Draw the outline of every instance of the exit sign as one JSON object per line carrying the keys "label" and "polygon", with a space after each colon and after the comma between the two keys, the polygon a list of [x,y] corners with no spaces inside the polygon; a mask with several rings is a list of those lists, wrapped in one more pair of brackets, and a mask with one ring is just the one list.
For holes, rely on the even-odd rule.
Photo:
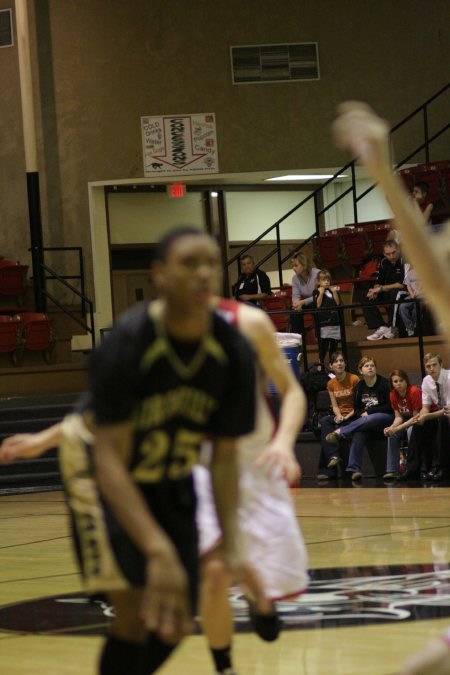
{"label": "exit sign", "polygon": [[186,194],[186,185],[182,183],[174,183],[167,186],[167,190],[169,198],[180,198],[185,196]]}

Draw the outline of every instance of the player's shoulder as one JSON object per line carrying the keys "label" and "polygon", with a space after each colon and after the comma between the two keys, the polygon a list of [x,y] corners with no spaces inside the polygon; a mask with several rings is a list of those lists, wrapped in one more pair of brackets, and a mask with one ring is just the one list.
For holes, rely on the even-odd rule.
{"label": "player's shoulder", "polygon": [[243,340],[236,325],[231,316],[228,316],[227,312],[215,307],[212,311],[212,331],[215,337],[221,341],[231,342]]}
{"label": "player's shoulder", "polygon": [[111,330],[106,332],[106,335],[102,342],[93,354],[93,362],[98,361],[108,363],[112,360],[127,359],[138,353],[140,346],[144,347],[151,340],[155,333],[153,323],[150,317],[148,303],[141,303],[134,306],[122,314],[117,320]]}

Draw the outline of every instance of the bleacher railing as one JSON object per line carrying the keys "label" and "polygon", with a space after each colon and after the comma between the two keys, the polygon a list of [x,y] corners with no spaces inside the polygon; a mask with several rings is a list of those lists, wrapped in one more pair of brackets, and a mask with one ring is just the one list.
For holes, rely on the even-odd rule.
{"label": "bleacher railing", "polygon": [[[309,307],[305,306],[299,311],[292,309],[267,311],[268,315],[286,315],[298,317],[301,325],[300,333],[302,336],[302,362],[305,373],[308,368],[308,348],[318,350],[318,343],[313,345],[308,345],[307,338],[307,330],[304,325],[304,317],[310,313],[315,317],[322,312],[338,311],[339,315],[341,338],[338,342],[340,343],[338,348],[343,352],[346,362],[349,363],[348,352],[348,347],[346,333],[346,327],[344,319],[344,312],[347,310],[360,309],[365,307],[399,305],[406,303],[414,303],[416,306],[416,335],[419,362],[419,366],[422,377],[426,376],[423,364],[424,352],[424,338],[421,308],[422,300],[408,297],[390,301],[386,299],[376,303],[372,302],[358,302],[338,305],[330,310],[330,308],[323,308]],[[314,325],[315,334],[318,335],[318,323],[315,318]],[[396,338],[392,338],[388,340],[389,344],[395,344]],[[372,330],[367,328],[369,332]]]}
{"label": "bleacher railing", "polygon": [[[44,262],[42,266],[45,273],[45,281],[55,281],[73,293],[80,299],[81,305],[81,319],[71,308],[64,304],[52,293],[45,288],[43,291],[44,295],[60,309],[65,314],[76,323],[82,327],[91,337],[92,348],[95,348],[95,331],[93,303],[87,296],[85,292],[85,273],[83,253],[82,247],[76,246],[69,246],[65,247],[44,247],[43,252],[68,252],[73,251],[77,253],[78,269],[78,273],[71,275],[61,275]],[[76,288],[70,281],[79,281],[80,289]]]}
{"label": "bleacher railing", "polygon": [[[236,263],[237,269],[235,278],[238,279],[240,274],[240,258],[265,237],[272,233],[276,240],[275,246],[262,258],[257,263],[259,267],[276,255],[277,266],[279,277],[279,286],[283,286],[283,274],[282,265],[291,257],[293,253],[300,250],[320,233],[320,224],[325,214],[349,194],[352,196],[353,213],[354,223],[358,224],[358,204],[376,187],[376,183],[360,194],[357,193],[356,174],[356,158],[341,168],[330,178],[270,226],[255,239],[243,248],[226,262],[226,267],[229,268]],[[314,205],[315,227],[314,231],[286,256],[283,258],[281,254],[281,236],[280,227],[285,220],[312,200]],[[390,137],[391,141],[395,133],[416,116],[422,115],[423,141],[403,159],[395,165],[396,170],[400,168],[420,151],[425,150],[425,156],[428,163],[430,144],[447,131],[450,127],[450,122],[445,124],[437,131],[430,136],[428,123],[430,106],[443,96],[450,88],[450,81],[420,106],[404,118],[391,129]],[[351,185],[332,201],[321,208],[320,204],[324,197],[324,190],[336,181],[339,175],[349,170],[351,174]]]}

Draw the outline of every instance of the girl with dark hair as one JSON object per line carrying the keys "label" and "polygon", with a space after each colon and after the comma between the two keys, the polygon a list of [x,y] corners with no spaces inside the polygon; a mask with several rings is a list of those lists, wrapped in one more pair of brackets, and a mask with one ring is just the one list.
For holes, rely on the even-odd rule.
{"label": "girl with dark hair", "polygon": [[326,440],[327,435],[337,428],[346,424],[354,417],[354,392],[359,382],[359,377],[352,373],[347,372],[345,358],[341,350],[333,353],[330,359],[330,367],[335,377],[327,382],[327,388],[333,413],[322,418],[320,423],[321,431],[321,451],[317,480],[327,480],[335,475],[337,468],[341,461],[338,442],[331,443]]}
{"label": "girl with dark hair", "polygon": [[384,429],[384,435],[388,438],[386,474],[382,477],[387,480],[397,479],[399,475],[400,449],[402,442],[410,439],[413,424],[417,421],[420,410],[422,406],[422,398],[421,389],[415,385],[411,385],[407,373],[401,369],[396,369],[391,372],[389,377],[390,393],[390,399],[391,405],[394,411],[394,420],[391,425]]}

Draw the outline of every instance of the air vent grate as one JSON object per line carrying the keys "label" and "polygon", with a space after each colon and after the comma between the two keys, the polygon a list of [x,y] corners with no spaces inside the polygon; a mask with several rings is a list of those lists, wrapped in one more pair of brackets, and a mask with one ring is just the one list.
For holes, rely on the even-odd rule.
{"label": "air vent grate", "polygon": [[0,48],[13,46],[12,21],[12,13],[11,9],[6,9],[4,10],[0,10]]}
{"label": "air vent grate", "polygon": [[232,75],[234,84],[279,82],[315,80],[320,79],[319,69],[318,48],[318,43],[296,43],[292,44],[237,46],[231,46]]}

